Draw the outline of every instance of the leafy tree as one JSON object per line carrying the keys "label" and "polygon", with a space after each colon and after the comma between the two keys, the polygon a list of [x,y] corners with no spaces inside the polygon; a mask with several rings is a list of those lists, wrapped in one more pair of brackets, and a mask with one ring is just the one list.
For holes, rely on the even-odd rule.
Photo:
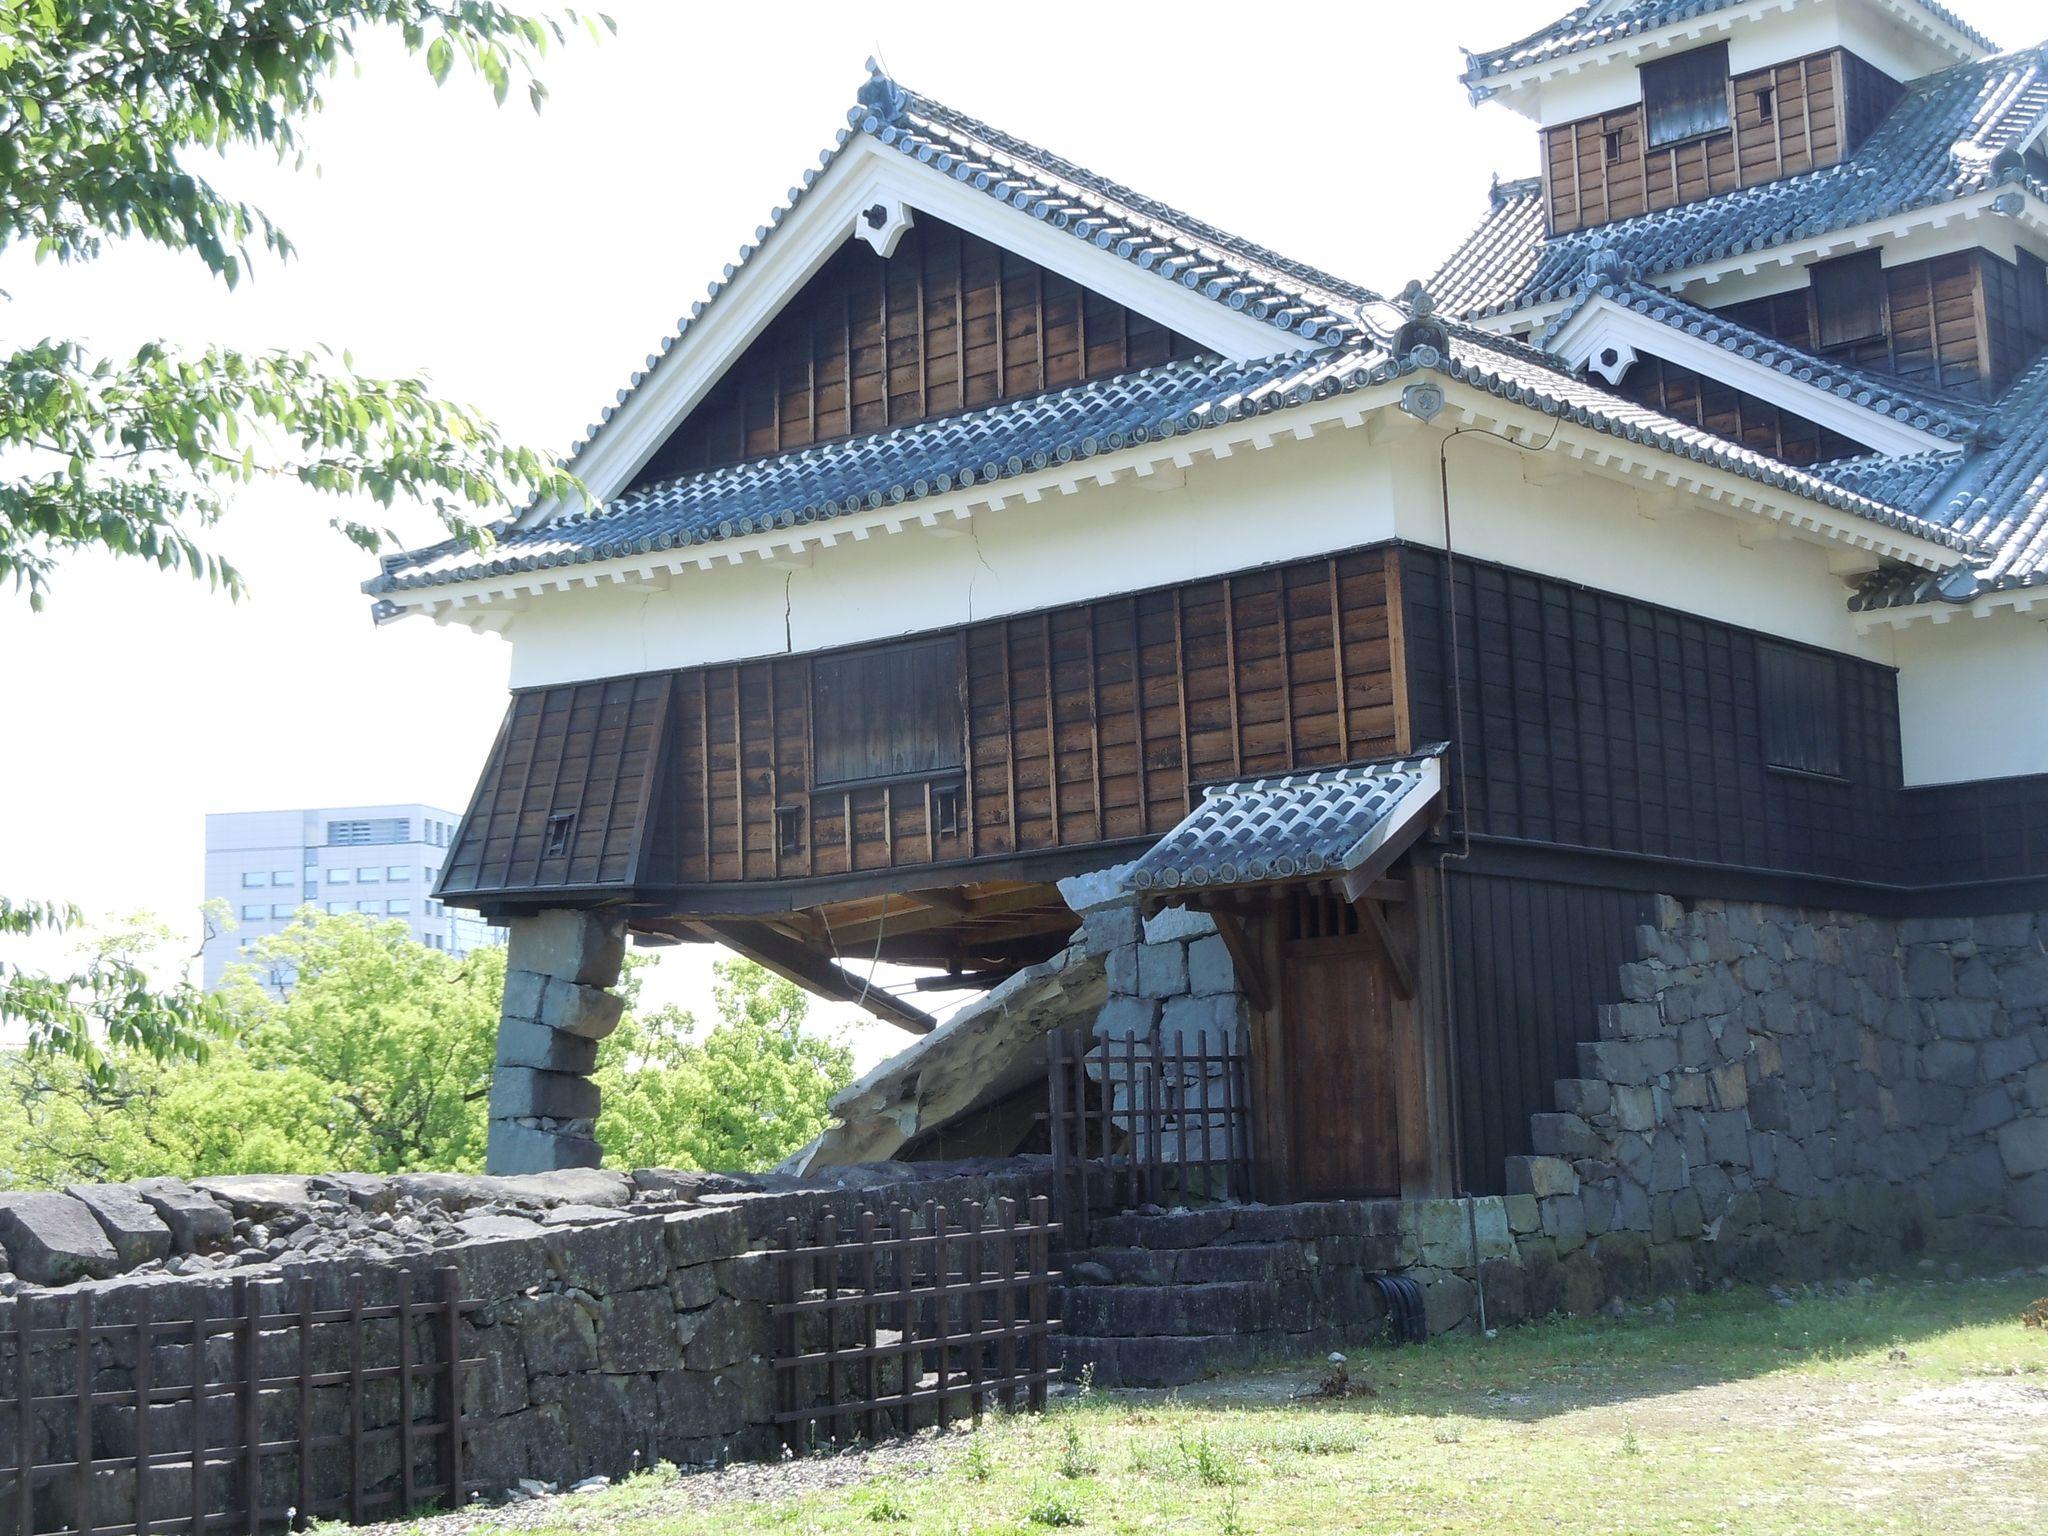
{"label": "leafy tree", "polygon": [[[202,1065],[133,1041],[109,1045],[98,1066],[44,1051],[0,1058],[0,1186],[249,1172],[472,1170],[481,1168],[505,952],[487,948],[461,960],[413,941],[404,924],[306,909],[284,932],[258,942],[248,966],[232,968],[218,996],[229,1036]],[[748,962],[728,962],[718,970],[718,1022],[700,1036],[690,1015],[666,1008],[642,1020],[630,1012],[601,1048],[597,1075],[606,1096],[598,1133],[614,1164],[753,1169],[777,1163],[823,1128],[825,1102],[852,1076],[849,1050],[804,1031],[808,1000],[800,990]],[[169,940],[161,926],[136,921],[96,940],[95,949],[142,969]],[[262,983],[287,975],[293,988],[281,999]]]}
{"label": "leafy tree", "polygon": [[[416,942],[403,922],[326,915],[307,907],[285,931],[257,942],[250,966],[232,968],[222,992],[241,1032],[241,1049],[262,1070],[302,1073],[322,1086],[328,1100],[324,1133],[327,1167],[386,1173],[425,1168],[472,1171],[483,1166],[487,1098],[505,970],[504,950],[491,946],[461,959]],[[271,977],[291,979],[290,990],[281,1001],[260,984]]]}
{"label": "leafy tree", "polygon": [[603,1095],[597,1135],[610,1160],[626,1166],[674,1166],[724,1170],[757,1170],[773,1166],[823,1130],[828,1100],[852,1080],[852,1051],[804,1030],[809,1000],[801,989],[746,959],[717,962],[714,995],[721,1019],[699,1040],[692,1016],[670,1008],[621,1026],[600,1058],[598,1078]]}
{"label": "leafy tree", "polygon": [[[0,580],[41,610],[58,566],[81,551],[96,550],[187,572],[234,596],[244,589],[235,565],[206,539],[238,485],[292,483],[342,499],[329,524],[362,549],[378,550],[390,534],[358,513],[363,495],[386,510],[401,500],[426,506],[456,539],[484,542],[477,514],[571,486],[540,454],[509,443],[476,411],[440,400],[424,379],[363,377],[344,353],[145,344],[128,355],[103,355],[78,339],[0,336]],[[575,24],[596,33],[594,20],[536,18],[491,0],[0,0],[0,252],[28,247],[39,261],[91,262],[116,241],[139,241],[191,256],[231,288],[250,272],[255,252],[288,259],[291,239],[256,208],[219,190],[198,163],[236,146],[263,148],[294,167],[305,162],[304,120],[323,106],[325,88],[367,35],[394,34],[439,83],[461,66],[481,77],[500,102],[519,84],[537,109],[546,95],[533,66]],[[46,977],[17,967],[0,972],[0,1023],[25,1023],[29,1050],[104,1068],[99,1044],[194,1056],[216,1022],[190,991],[155,992],[130,973]],[[0,937],[63,928],[77,916],[61,904],[19,902],[0,907]]]}

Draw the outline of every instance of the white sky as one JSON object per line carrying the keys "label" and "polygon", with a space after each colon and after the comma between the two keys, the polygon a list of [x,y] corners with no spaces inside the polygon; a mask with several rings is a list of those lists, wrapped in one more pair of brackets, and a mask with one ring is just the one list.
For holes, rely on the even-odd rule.
{"label": "white sky", "polygon": [[[906,84],[1265,245],[1389,291],[1429,271],[1482,215],[1488,177],[1535,171],[1535,128],[1499,105],[1473,110],[1457,80],[1460,45],[1490,47],[1562,13],[1568,0],[1465,0],[1454,6],[1278,5],[1248,28],[1243,6],[1048,3],[984,13],[955,4],[704,6],[673,0],[610,0],[617,38],[573,44],[543,65],[552,100],[538,117],[517,97],[498,110],[479,81],[456,78],[437,92],[420,63],[377,46],[310,127],[318,173],[236,157],[218,180],[271,213],[301,251],[228,294],[193,260],[132,249],[84,269],[38,268],[0,256],[13,336],[78,335],[110,351],[158,336],[183,344],[347,347],[364,371],[420,372],[549,453],[566,449],[834,136],[873,52]],[[190,921],[201,896],[204,812],[414,799],[462,808],[504,708],[508,651],[500,641],[412,619],[377,631],[358,588],[373,563],[326,530],[318,498],[250,490],[216,540],[252,581],[253,596],[232,606],[186,579],[89,560],[65,568],[44,615],[0,593],[0,891]],[[666,951],[647,996],[711,1012],[703,950]],[[2035,38],[2040,0],[1965,0],[1960,9],[2009,47]],[[906,1042],[900,1030],[870,1025],[855,1042],[864,1065]]]}

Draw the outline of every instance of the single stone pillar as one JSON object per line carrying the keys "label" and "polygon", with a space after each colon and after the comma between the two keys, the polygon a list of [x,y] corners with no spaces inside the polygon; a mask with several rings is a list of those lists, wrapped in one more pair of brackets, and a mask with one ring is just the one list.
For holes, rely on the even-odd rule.
{"label": "single stone pillar", "polygon": [[606,989],[618,982],[624,958],[625,919],[598,912],[552,910],[510,920],[506,978],[491,1094],[487,1170],[498,1175],[598,1166],[603,1152],[593,1135],[600,1091],[590,1079],[600,1040],[612,1032],[622,1015],[623,999]]}

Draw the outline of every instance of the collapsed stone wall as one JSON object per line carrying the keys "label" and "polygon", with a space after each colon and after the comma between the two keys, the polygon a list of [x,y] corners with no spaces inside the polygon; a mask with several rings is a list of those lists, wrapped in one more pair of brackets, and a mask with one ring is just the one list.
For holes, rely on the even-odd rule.
{"label": "collapsed stone wall", "polygon": [[[477,1307],[460,1328],[463,1355],[483,1362],[468,1373],[465,1395],[471,1475],[493,1493],[527,1479],[560,1483],[596,1474],[616,1477],[662,1460],[699,1465],[778,1451],[770,1305],[780,1281],[773,1249],[792,1216],[808,1231],[828,1213],[851,1230],[862,1210],[937,1202],[950,1208],[1048,1193],[1044,1159],[952,1165],[883,1165],[835,1170],[832,1184],[644,1170],[629,1175],[591,1170],[526,1178],[422,1175],[381,1178],[207,1180],[178,1188],[178,1203],[214,1217],[171,1233],[166,1251],[126,1273],[33,1291],[37,1329],[75,1327],[80,1296],[90,1293],[96,1325],[133,1322],[145,1292],[154,1318],[233,1317],[233,1281],[282,1282],[294,1308],[303,1290],[315,1309],[347,1307],[355,1274],[370,1271],[370,1304],[388,1303],[395,1273],[412,1274],[416,1297],[431,1298],[434,1272],[452,1267]],[[95,1351],[94,1390],[120,1393],[137,1380],[133,1337],[113,1334]],[[134,1409],[114,1404],[92,1414],[97,1457],[133,1454]],[[40,1346],[29,1377],[58,1394],[74,1379],[68,1342],[53,1335]],[[132,1472],[96,1478],[95,1499],[112,1524],[133,1512]],[[0,1302],[0,1396],[21,1378],[14,1350],[17,1297]],[[173,1337],[156,1346],[153,1379],[160,1384],[190,1380],[189,1346]],[[346,1387],[315,1388],[316,1433],[347,1423]],[[172,1403],[152,1420],[157,1445],[186,1443],[190,1411]],[[297,1432],[289,1393],[265,1404],[265,1439],[288,1440]],[[315,1463],[315,1498],[343,1493],[348,1463],[337,1453]],[[296,1466],[276,1457],[267,1500],[279,1508],[297,1501]],[[397,1422],[396,1393],[378,1389],[365,1396],[368,1429]],[[396,1482],[396,1447],[386,1439],[370,1451],[373,1486]],[[264,1335],[265,1360],[276,1339],[276,1375],[297,1369],[290,1330]],[[69,1419],[41,1425],[38,1450],[68,1456]],[[422,1316],[416,1359],[439,1359],[431,1316]],[[184,1493],[162,1475],[163,1519],[184,1512]],[[91,1213],[78,1192],[47,1196]],[[0,1508],[11,1485],[0,1476]],[[68,1240],[49,1228],[43,1242]]]}
{"label": "collapsed stone wall", "polygon": [[1638,932],[1639,955],[1619,976],[1624,1001],[1599,1010],[1597,1037],[1580,1046],[1580,1076],[1557,1084],[1557,1112],[1533,1117],[1534,1157],[1511,1160],[1508,1188],[1539,1200],[1541,1241],[1523,1247],[1558,1259],[1590,1244],[1603,1271],[1646,1269],[1666,1287],[1734,1271],[1775,1278],[1835,1262],[1912,1251],[1928,1243],[2029,1255],[2048,1251],[2048,916],[2033,914],[1901,921],[1845,912],[1658,898],[1655,921]]}

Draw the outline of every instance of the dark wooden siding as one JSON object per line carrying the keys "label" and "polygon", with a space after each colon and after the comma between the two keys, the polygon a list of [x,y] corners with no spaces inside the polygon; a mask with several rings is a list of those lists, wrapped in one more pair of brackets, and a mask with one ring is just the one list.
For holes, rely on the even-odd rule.
{"label": "dark wooden siding", "polygon": [[1848,879],[1885,880],[1897,877],[1896,839],[1883,834],[1896,815],[1900,765],[1895,676],[1891,669],[1827,652],[1839,670],[1845,774],[1837,779],[1768,768],[1758,702],[1757,635],[1666,608],[1473,561],[1455,561],[1457,692],[1463,709],[1454,725],[1452,651],[1443,558],[1432,550],[1402,550],[1402,580],[1413,729],[1416,741],[1463,738],[1452,759],[1453,803],[1474,835]]}
{"label": "dark wooden siding", "polygon": [[541,887],[576,889],[629,886],[636,880],[671,692],[664,677],[627,677],[516,693],[444,868],[440,889],[451,894],[497,889]]}
{"label": "dark wooden siding", "polygon": [[[544,828],[547,809],[576,803],[596,826],[598,805],[539,790],[522,748],[530,721],[555,720],[578,689],[653,692],[666,702],[664,766],[650,811],[635,813],[634,827],[651,822],[641,887],[816,878],[1078,849],[1165,833],[1187,812],[1201,783],[1387,755],[1407,746],[1398,728],[1387,553],[1370,549],[943,631],[930,638],[957,656],[963,767],[901,782],[816,787],[812,675],[829,652],[698,668],[648,678],[536,690],[516,696],[510,730],[485,773],[468,824]],[[499,858],[451,874],[450,890],[506,892],[563,885],[556,866]]]}
{"label": "dark wooden siding", "polygon": [[1834,50],[1735,76],[1730,82],[1733,128],[1665,147],[1648,148],[1642,103],[1544,130],[1544,172],[1551,231],[1555,234],[1603,224],[1838,163],[1896,103],[1899,86],[1846,50]]}
{"label": "dark wooden siding", "polygon": [[2048,878],[2048,773],[1914,788],[1905,791],[1905,829],[1909,878],[1916,885],[1943,886]]}
{"label": "dark wooden siding", "polygon": [[920,213],[887,261],[860,240],[849,240],[755,341],[647,464],[638,484],[924,420],[1197,354],[1202,350],[1185,337],[989,242]]}
{"label": "dark wooden siding", "polygon": [[[1984,251],[1965,251],[1884,269],[1887,316],[1886,334],[1869,341],[1844,347],[1831,354],[1863,368],[1895,377],[1918,388],[1982,397],[1997,392],[2039,347],[2028,345],[2018,310],[2017,272],[2010,265]],[[1811,290],[1805,287],[1726,307],[1728,318],[1807,350],[1817,350]]]}
{"label": "dark wooden siding", "polygon": [[1868,453],[1870,448],[1838,432],[1688,368],[1644,355],[1623,378],[1618,390],[1631,400],[1792,464],[1805,465]]}
{"label": "dark wooden siding", "polygon": [[1650,920],[1650,897],[1586,886],[1463,871],[1454,862],[1443,865],[1445,933],[1452,962],[1446,967],[1462,1185],[1475,1194],[1502,1193],[1505,1158],[1531,1152],[1529,1116],[1555,1109],[1554,1081],[1577,1076],[1577,1045],[1598,1038],[1597,1007],[1620,1000],[1620,966],[1636,957],[1635,927]]}

